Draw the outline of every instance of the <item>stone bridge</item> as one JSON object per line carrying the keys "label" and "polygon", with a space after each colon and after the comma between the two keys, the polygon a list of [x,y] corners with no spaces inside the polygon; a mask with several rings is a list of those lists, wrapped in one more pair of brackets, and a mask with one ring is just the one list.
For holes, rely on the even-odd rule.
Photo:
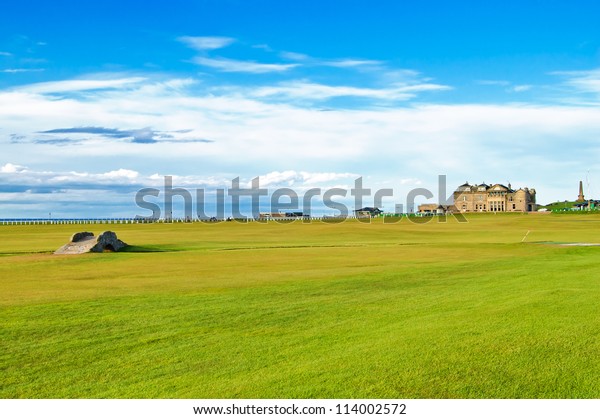
{"label": "stone bridge", "polygon": [[109,231],[105,231],[96,237],[90,232],[83,232],[75,233],[71,238],[70,242],[58,249],[54,254],[81,254],[91,252],[119,251],[127,244],[118,239],[116,233]]}

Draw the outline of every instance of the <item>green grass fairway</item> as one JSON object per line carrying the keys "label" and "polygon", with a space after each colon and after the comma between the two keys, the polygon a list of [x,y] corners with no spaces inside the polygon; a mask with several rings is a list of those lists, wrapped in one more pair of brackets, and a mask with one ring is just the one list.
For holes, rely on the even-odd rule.
{"label": "green grass fairway", "polygon": [[[468,216],[468,223],[431,219],[427,224],[413,224],[405,219],[396,224],[346,222],[339,224],[293,222],[196,224],[0,226],[0,398],[600,398],[600,247],[563,247],[551,243],[600,242],[600,215],[489,215]],[[65,256],[52,255],[74,232],[90,230],[97,234],[109,228],[133,246],[127,252]],[[520,242],[529,229],[526,243]]]}

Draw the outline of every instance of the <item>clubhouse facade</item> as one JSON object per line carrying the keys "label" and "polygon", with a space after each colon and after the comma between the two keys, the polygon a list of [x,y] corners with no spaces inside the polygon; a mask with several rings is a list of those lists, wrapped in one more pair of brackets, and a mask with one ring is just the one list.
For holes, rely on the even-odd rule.
{"label": "clubhouse facade", "polygon": [[437,204],[428,204],[420,205],[418,209],[419,213],[426,214],[437,214],[449,212],[459,212],[463,213],[472,212],[532,212],[537,210],[536,203],[536,190],[525,187],[516,190],[512,189],[510,183],[506,186],[500,184],[488,185],[484,183],[477,185],[471,185],[467,182],[457,188],[453,195],[454,205],[449,207],[444,207]]}

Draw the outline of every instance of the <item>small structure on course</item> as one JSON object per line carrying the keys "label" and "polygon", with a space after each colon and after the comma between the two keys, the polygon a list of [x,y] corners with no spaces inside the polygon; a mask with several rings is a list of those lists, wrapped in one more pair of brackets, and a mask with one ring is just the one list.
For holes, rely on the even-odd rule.
{"label": "small structure on course", "polygon": [[71,238],[70,242],[55,251],[54,254],[81,254],[91,252],[95,252],[118,251],[128,245],[117,238],[116,232],[106,231],[96,237],[90,232],[83,232],[75,233]]}

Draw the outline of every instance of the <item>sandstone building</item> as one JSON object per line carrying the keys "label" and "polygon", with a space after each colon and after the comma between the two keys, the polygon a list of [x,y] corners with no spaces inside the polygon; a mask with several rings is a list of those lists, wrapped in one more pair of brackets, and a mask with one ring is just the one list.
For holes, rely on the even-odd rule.
{"label": "sandstone building", "polygon": [[536,211],[536,189],[520,188],[516,190],[512,189],[510,183],[506,186],[500,184],[488,185],[484,183],[477,185],[470,185],[466,183],[457,188],[453,195],[455,211],[464,212],[529,212]]}

